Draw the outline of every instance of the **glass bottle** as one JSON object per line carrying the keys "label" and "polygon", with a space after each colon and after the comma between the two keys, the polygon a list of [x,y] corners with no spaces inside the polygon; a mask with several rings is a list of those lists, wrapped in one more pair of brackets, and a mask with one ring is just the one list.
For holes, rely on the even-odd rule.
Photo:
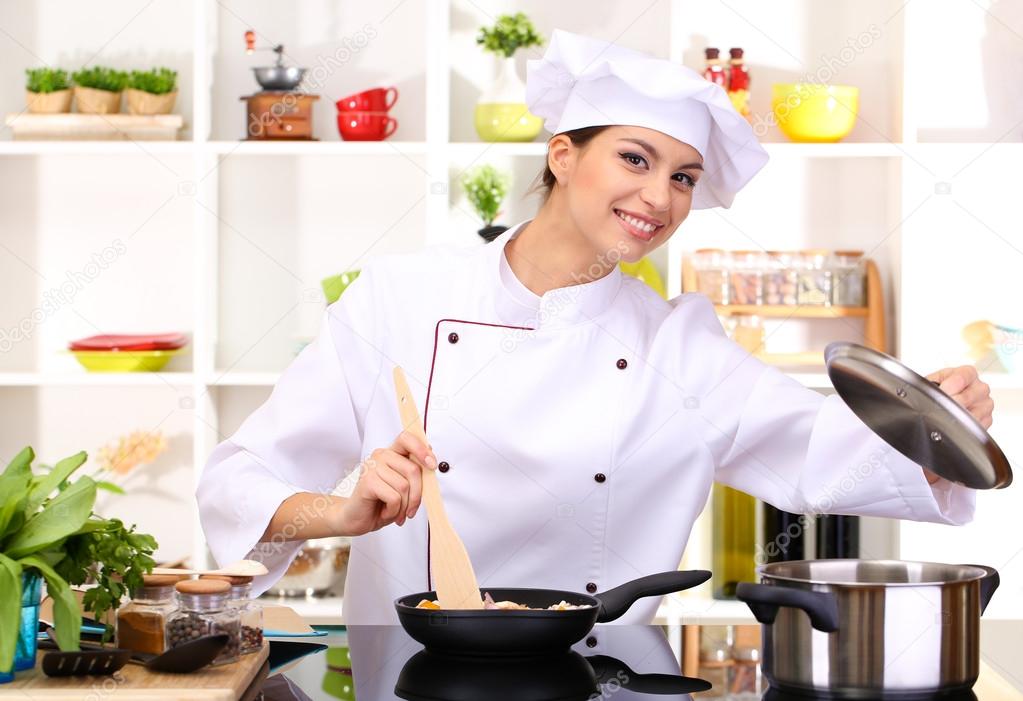
{"label": "glass bottle", "polygon": [[834,273],[833,288],[833,303],[837,306],[862,307],[866,305],[865,276],[865,266],[862,251],[836,251],[833,258],[833,269]]}
{"label": "glass bottle", "polygon": [[729,289],[727,272],[729,257],[726,251],[719,249],[698,249],[694,255],[693,267],[695,272],[697,283],[697,291],[705,295],[715,304],[729,304]]}
{"label": "glass bottle", "polygon": [[750,78],[748,69],[744,61],[744,50],[738,47],[729,49],[729,79],[728,94],[736,111],[747,120],[751,120],[750,97]]}
{"label": "glass bottle", "polygon": [[699,659],[698,677],[712,684],[712,689],[700,695],[708,697],[725,697],[728,691],[728,683],[731,670],[734,663],[732,659],[731,650],[730,627],[722,625],[718,626],[702,625],[699,629],[700,652]]}
{"label": "glass bottle", "polygon": [[805,516],[787,512],[776,508],[769,504],[763,503],[763,554],[762,561],[767,563],[780,561],[801,560],[805,557]]}
{"label": "glass bottle", "polygon": [[712,561],[712,596],[716,599],[735,599],[736,585],[740,582],[755,582],[756,514],[756,499],[751,496],[722,484],[714,483],[712,493],[713,548]]}
{"label": "glass bottle", "polygon": [[240,618],[237,609],[230,605],[231,587],[227,581],[208,579],[190,579],[176,583],[178,610],[168,616],[166,632],[168,649],[206,635],[225,634],[229,636],[228,644],[211,664],[219,665],[237,661],[239,657],[240,641]]}
{"label": "glass bottle", "polygon": [[118,609],[116,619],[116,647],[144,653],[159,654],[166,650],[165,630],[168,616],[177,609],[177,601],[175,595],[175,586],[184,577],[172,575],[144,575],[142,586],[132,591],[130,601]]}
{"label": "glass bottle", "polygon": [[830,306],[832,301],[832,272],[829,259],[829,252],[821,249],[809,249],[801,252],[801,262],[798,275],[799,283],[797,295],[797,300],[799,305]]}
{"label": "glass bottle", "polygon": [[259,651],[262,647],[263,641],[263,607],[259,602],[252,599],[251,592],[253,577],[247,576],[205,575],[199,579],[218,579],[228,582],[230,586],[230,605],[238,611],[241,627],[240,654],[246,654]]}
{"label": "glass bottle", "polygon": [[783,251],[768,251],[764,277],[764,304],[771,305],[797,305],[798,273],[795,267],[794,254]]}
{"label": "glass bottle", "polygon": [[719,48],[709,47],[705,49],[705,67],[703,73],[704,78],[720,86],[727,91],[728,88],[728,76],[720,58],[720,53]]}
{"label": "glass bottle", "polygon": [[816,555],[818,559],[849,558],[859,558],[859,546],[860,528],[859,517],[843,515],[821,515],[817,517],[816,532]]}
{"label": "glass bottle", "polygon": [[758,251],[735,251],[731,253],[730,290],[729,304],[742,305],[758,305],[763,303],[763,277],[766,264],[766,258],[764,254]]}

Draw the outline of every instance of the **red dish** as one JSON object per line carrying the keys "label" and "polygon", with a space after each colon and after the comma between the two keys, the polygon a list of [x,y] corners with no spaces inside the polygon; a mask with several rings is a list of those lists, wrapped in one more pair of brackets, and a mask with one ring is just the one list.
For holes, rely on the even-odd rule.
{"label": "red dish", "polygon": [[187,345],[188,339],[185,334],[177,333],[164,333],[166,334],[104,335],[98,335],[76,340],[69,343],[68,349],[74,351],[83,350],[105,351],[128,350],[174,350]]}

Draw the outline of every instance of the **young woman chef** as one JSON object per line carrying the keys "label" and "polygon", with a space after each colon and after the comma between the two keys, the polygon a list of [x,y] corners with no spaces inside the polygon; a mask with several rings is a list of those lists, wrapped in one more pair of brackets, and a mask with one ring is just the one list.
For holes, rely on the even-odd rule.
{"label": "young woman chef", "polygon": [[[430,589],[427,518],[420,507],[420,465],[436,470],[449,516],[466,546],[481,585],[522,586],[597,592],[643,575],[678,567],[692,525],[717,480],[790,512],[830,512],[962,524],[973,517],[974,492],[936,477],[889,448],[835,396],[824,397],[759,362],[726,337],[707,298],[687,293],[666,302],[645,285],[620,273],[616,261],[636,261],[668,241],[693,208],[726,207],[768,158],[723,91],[681,65],[557,30],[543,59],[529,62],[527,102],[551,132],[544,181],[550,192],[535,218],[513,227],[487,246],[376,257],[326,314],[319,336],[285,371],[268,401],[214,451],[198,485],[199,511],[210,548],[219,564],[253,556],[271,570],[256,587],[263,590],[280,577],[306,538],[353,535],[343,615],[350,624],[396,621],[392,603],[399,596]],[[970,368],[937,372],[941,387],[988,426],[993,406],[987,388]],[[394,365],[403,367],[420,408],[432,451],[401,431],[392,378]],[[653,597],[638,602],[621,621],[648,621],[659,603]]]}

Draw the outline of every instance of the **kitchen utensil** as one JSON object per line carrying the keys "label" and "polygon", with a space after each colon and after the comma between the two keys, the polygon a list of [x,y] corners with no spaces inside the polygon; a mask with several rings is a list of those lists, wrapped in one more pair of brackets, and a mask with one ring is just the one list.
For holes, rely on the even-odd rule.
{"label": "kitchen utensil", "polygon": [[164,334],[116,334],[96,335],[69,342],[68,350],[81,351],[91,350],[95,351],[140,350],[173,350],[181,348],[189,343],[186,334],[174,333]]}
{"label": "kitchen utensil", "polygon": [[[211,663],[230,640],[226,633],[200,637],[169,649],[159,655],[105,647],[96,643],[80,642],[81,651],[62,651],[48,652],[44,657],[43,664],[44,672],[51,676],[64,676],[103,673],[111,673],[124,666],[126,661],[133,661],[153,671],[175,673],[190,673]],[[40,641],[39,646],[45,649],[56,649],[56,643],[51,632],[49,641]],[[108,667],[109,671],[99,672],[91,671]],[[51,671],[47,671],[48,664]],[[47,662],[52,655],[52,660]]]}
{"label": "kitchen utensil", "polygon": [[828,374],[837,392],[857,416],[875,433],[910,460],[951,481],[976,489],[1004,488],[1012,482],[1012,470],[1005,455],[987,432],[968,411],[943,392],[932,382],[920,376],[890,356],[857,344],[836,341],[825,349],[825,358]]}
{"label": "kitchen utensil", "polygon": [[394,691],[398,697],[412,701],[444,699],[448,701],[476,701],[483,698],[492,701],[518,701],[522,699],[544,699],[573,700],[600,699],[620,688],[636,693],[680,695],[710,690],[711,684],[705,680],[664,673],[641,674],[634,671],[623,662],[610,656],[598,655],[585,657],[573,651],[551,656],[524,658],[468,658],[440,655],[427,651],[419,651],[406,662],[398,676]]}
{"label": "kitchen utensil", "polygon": [[408,595],[395,601],[399,621],[409,635],[431,651],[472,656],[535,655],[551,651],[566,650],[590,631],[595,623],[613,621],[621,616],[640,598],[677,592],[699,585],[711,577],[709,570],[663,572],[639,578],[604,592],[591,595],[559,590],[487,587],[483,589],[496,601],[508,600],[540,609],[562,602],[583,607],[567,610],[434,610],[415,607],[423,599],[437,601],[436,593],[432,591]]}
{"label": "kitchen utensil", "polygon": [[381,141],[392,135],[398,127],[398,121],[385,112],[363,111],[356,111],[352,112],[338,112],[337,117],[337,124],[340,135],[346,141]]}
{"label": "kitchen utensil", "polygon": [[180,353],[180,349],[174,350],[121,350],[109,351],[75,350],[69,351],[84,368],[91,372],[155,372],[163,369],[172,358]]}
{"label": "kitchen utensil", "polygon": [[853,86],[803,83],[791,84],[776,83],[772,87],[772,109],[781,131],[790,139],[797,142],[837,142],[849,134],[854,127],[858,111],[859,89]]}
{"label": "kitchen utensil", "polygon": [[241,576],[260,576],[266,574],[270,571],[261,563],[253,560],[243,559],[230,564],[222,568],[216,569],[204,570],[181,568],[155,567],[150,573],[156,575],[218,575]]}
{"label": "kitchen utensil", "polygon": [[276,640],[269,643],[269,661],[271,674],[292,663],[308,655],[317,653],[327,650],[328,646],[324,644],[292,641],[282,641]]}
{"label": "kitchen utensil", "polygon": [[762,627],[763,671],[773,687],[793,693],[829,693],[833,698],[884,699],[969,690],[979,674],[979,619],[1000,581],[995,569],[976,565],[952,565],[916,562],[838,559],[771,563],[757,567],[762,583],[740,583],[736,596],[747,603]]}
{"label": "kitchen utensil", "polygon": [[282,57],[285,48],[281,43],[270,47],[256,47],[255,42],[255,33],[251,30],[245,31],[246,53],[251,55],[254,51],[268,49],[276,53],[276,60],[274,66],[262,67],[256,67],[252,69],[258,83],[264,90],[273,91],[292,91],[298,87],[305,75],[307,69],[301,68],[284,66]]}
{"label": "kitchen utensil", "polygon": [[[471,562],[464,546],[446,514],[435,470],[422,467],[422,503],[426,506],[429,525],[429,552],[432,576],[437,588],[437,594],[434,598],[444,609],[455,610],[471,609],[483,610],[482,598]],[[395,366],[393,373],[399,413],[403,429],[428,445],[421,419],[403,371],[399,366]]]}
{"label": "kitchen utensil", "polygon": [[377,112],[388,112],[394,105],[398,97],[398,89],[394,86],[385,88],[381,87],[369,89],[346,97],[339,100],[335,103],[338,112],[360,112],[364,111]]}
{"label": "kitchen utensil", "polygon": [[267,590],[269,594],[285,597],[308,597],[328,594],[343,595],[352,539],[345,537],[331,537],[310,540],[305,543],[284,574]]}

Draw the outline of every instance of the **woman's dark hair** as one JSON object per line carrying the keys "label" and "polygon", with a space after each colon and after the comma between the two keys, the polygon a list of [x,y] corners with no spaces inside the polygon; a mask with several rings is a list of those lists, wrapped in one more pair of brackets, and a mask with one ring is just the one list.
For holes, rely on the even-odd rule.
{"label": "woman's dark hair", "polygon": [[[545,164],[543,172],[537,176],[533,186],[527,191],[527,196],[536,192],[542,193],[542,201],[546,202],[549,198],[556,183],[556,179],[548,164]],[[587,127],[561,132],[568,137],[573,145],[577,147],[583,147],[603,131],[607,129],[609,125]]]}

